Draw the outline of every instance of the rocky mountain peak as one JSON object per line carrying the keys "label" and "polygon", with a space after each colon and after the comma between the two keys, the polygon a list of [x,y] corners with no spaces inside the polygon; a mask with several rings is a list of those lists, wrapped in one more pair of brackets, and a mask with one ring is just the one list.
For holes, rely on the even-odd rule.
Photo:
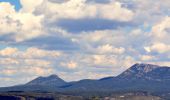
{"label": "rocky mountain peak", "polygon": [[26,84],[27,85],[54,85],[59,86],[65,84],[66,82],[60,78],[55,74],[53,74],[51,75],[46,77],[42,77],[42,76],[34,79],[34,80],[31,81]]}
{"label": "rocky mountain peak", "polygon": [[145,64],[141,63],[141,64],[138,63],[134,65],[130,68],[127,70],[136,71],[144,71],[142,72],[147,73],[155,69],[156,68],[162,67],[160,66],[149,64]]}
{"label": "rocky mountain peak", "polygon": [[59,78],[58,75],[54,74],[51,75],[45,78],[54,78],[58,79]]}
{"label": "rocky mountain peak", "polygon": [[154,65],[150,64],[146,64],[140,63],[142,64],[136,63],[138,64],[135,64],[131,67],[125,71],[121,74],[120,73],[119,77],[124,77],[128,78],[133,77],[133,78],[136,77],[141,77],[152,71],[157,68],[160,68],[161,66]]}

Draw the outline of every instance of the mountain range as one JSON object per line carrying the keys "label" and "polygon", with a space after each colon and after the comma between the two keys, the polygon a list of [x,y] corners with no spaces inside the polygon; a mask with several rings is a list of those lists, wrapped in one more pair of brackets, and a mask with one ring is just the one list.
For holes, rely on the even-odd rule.
{"label": "mountain range", "polygon": [[113,92],[140,91],[144,91],[157,93],[162,92],[170,93],[170,85],[169,87],[170,81],[170,67],[165,66],[161,66],[149,64],[141,64],[137,63],[117,76],[113,77],[107,77],[100,79],[96,80],[86,79],[74,82],[67,82],[62,79],[56,75],[51,75],[47,77],[39,77],[25,84],[10,87],[6,87],[0,88],[0,91],[30,91],[59,92]]}

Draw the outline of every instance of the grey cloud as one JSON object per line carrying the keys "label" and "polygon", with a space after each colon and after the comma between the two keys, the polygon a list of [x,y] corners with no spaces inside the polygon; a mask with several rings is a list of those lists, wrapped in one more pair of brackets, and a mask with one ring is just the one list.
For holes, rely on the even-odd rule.
{"label": "grey cloud", "polygon": [[68,1],[70,0],[47,0],[54,3],[63,3]]}
{"label": "grey cloud", "polygon": [[[62,37],[49,36],[47,37],[42,37],[36,38],[29,40],[26,41],[19,44],[22,45],[33,46],[45,49],[52,50],[61,50],[66,51],[79,50],[79,46],[75,43],[73,43],[70,39]],[[16,45],[18,45],[17,43]]]}
{"label": "grey cloud", "polygon": [[13,37],[14,36],[12,35],[16,33],[10,33],[5,35],[0,35],[0,42],[6,42],[6,43],[10,42],[11,43],[15,41]]}
{"label": "grey cloud", "polygon": [[114,21],[103,19],[76,19],[78,20],[70,19],[62,19],[57,22],[52,24],[52,26],[56,26],[55,25],[64,29],[70,32],[73,32],[78,33],[84,31],[91,31],[100,30],[115,29],[122,27],[126,27],[126,26],[130,27],[134,27],[135,25],[131,22],[124,22]]}
{"label": "grey cloud", "polygon": [[110,3],[110,0],[86,0],[86,3],[102,3],[102,4],[106,3]]}

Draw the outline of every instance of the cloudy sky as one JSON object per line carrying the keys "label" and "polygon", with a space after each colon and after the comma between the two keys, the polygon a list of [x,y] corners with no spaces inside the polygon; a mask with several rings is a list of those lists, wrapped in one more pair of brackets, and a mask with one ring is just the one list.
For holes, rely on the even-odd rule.
{"label": "cloudy sky", "polygon": [[170,0],[95,0],[35,0],[11,0],[0,0],[0,86],[7,86],[24,83],[38,76],[46,76],[52,74],[56,74],[67,81],[84,79],[85,78],[96,79],[104,77],[117,75],[135,63],[147,63],[163,65],[170,65],[170,34],[169,36],[170,28]]}

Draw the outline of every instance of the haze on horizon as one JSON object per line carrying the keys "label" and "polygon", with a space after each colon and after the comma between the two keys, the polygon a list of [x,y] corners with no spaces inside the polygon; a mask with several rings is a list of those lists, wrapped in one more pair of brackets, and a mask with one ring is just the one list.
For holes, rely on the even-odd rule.
{"label": "haze on horizon", "polygon": [[169,36],[170,28],[170,1],[168,0],[113,0],[35,0],[10,0],[0,0],[0,75],[0,87],[5,86],[9,86],[17,84],[25,83],[39,76],[47,76],[52,74],[56,74],[65,80],[70,81],[84,79],[96,79],[104,77],[117,75],[135,63],[146,63],[170,66],[170,34]]}

